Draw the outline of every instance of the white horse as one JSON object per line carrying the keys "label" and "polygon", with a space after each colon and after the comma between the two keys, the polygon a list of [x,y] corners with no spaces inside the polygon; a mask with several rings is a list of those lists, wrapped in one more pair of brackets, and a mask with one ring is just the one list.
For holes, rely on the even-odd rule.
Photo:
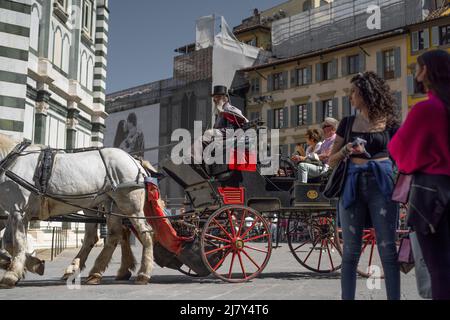
{"label": "white horse", "polygon": [[[53,169],[48,183],[47,195],[56,196],[64,202],[47,197],[48,216],[58,216],[65,215],[78,211],[79,207],[88,208],[94,208],[107,201],[112,201],[121,213],[128,217],[137,233],[143,246],[141,265],[135,283],[140,284],[145,284],[149,281],[153,266],[153,252],[151,232],[149,225],[145,223],[143,209],[145,198],[145,189],[139,186],[146,174],[144,169],[140,163],[122,150],[113,148],[106,148],[101,150],[102,157],[97,150],[78,153],[59,153],[55,156]],[[0,206],[9,216],[7,226],[10,230],[13,245],[6,249],[11,255],[11,262],[8,269],[0,283],[3,287],[13,287],[23,277],[26,259],[26,226],[30,217],[43,215],[41,211],[44,206],[43,198],[30,191],[15,179],[10,179],[3,172],[0,176]],[[38,161],[41,150],[46,147],[39,145],[30,145],[7,169],[25,181],[33,185],[33,178],[38,165]],[[111,258],[113,252],[120,240],[123,229],[110,232],[105,245],[90,273],[91,277],[100,278]],[[0,161],[13,150],[17,142],[4,135],[0,134]],[[116,229],[121,221],[120,217],[111,216],[108,220],[108,230]],[[76,197],[87,194],[97,194],[90,198],[80,200]]]}

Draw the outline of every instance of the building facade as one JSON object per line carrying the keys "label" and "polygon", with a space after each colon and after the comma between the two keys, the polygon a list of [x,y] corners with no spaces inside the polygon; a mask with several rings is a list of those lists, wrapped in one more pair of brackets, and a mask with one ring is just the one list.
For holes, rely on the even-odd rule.
{"label": "building facade", "polygon": [[424,22],[416,25],[410,26],[407,41],[407,60],[408,68],[407,72],[408,92],[408,105],[409,109],[417,103],[427,98],[426,95],[422,94],[418,91],[414,80],[417,57],[429,50],[438,49],[442,49],[450,52],[450,4],[448,0],[439,0],[432,3],[433,6],[430,14]]}
{"label": "building facade", "polygon": [[[54,148],[69,149],[102,145],[105,119],[105,97],[109,14],[108,0],[0,0],[0,133],[19,139],[27,138],[38,144],[43,144]],[[39,246],[48,246],[51,236],[39,228],[62,225],[60,223],[35,222],[30,225],[35,231],[30,232]],[[62,224],[63,228],[70,228],[71,224]]]}
{"label": "building facade", "polygon": [[102,145],[104,121],[106,117],[105,108],[106,65],[108,24],[109,13],[107,0],[24,0],[18,1],[0,0],[1,17],[0,24],[0,36],[1,40],[0,57],[0,132],[19,139],[26,138],[30,139],[35,143],[45,144],[57,148],[72,148]]}
{"label": "building facade", "polygon": [[403,102],[406,101],[406,66],[403,62],[406,58],[406,33],[394,34],[379,35],[378,39],[368,39],[364,42],[344,47],[326,50],[251,68],[246,69],[251,86],[247,101],[247,117],[252,118],[262,118],[270,128],[280,129],[280,144],[284,155],[292,154],[296,143],[305,143],[305,134],[308,128],[319,128],[325,117],[333,117],[339,120],[355,112],[351,107],[349,97],[351,85],[350,80],[355,74],[369,70],[373,70],[384,77],[394,93],[401,108],[402,115],[406,115],[407,109]]}

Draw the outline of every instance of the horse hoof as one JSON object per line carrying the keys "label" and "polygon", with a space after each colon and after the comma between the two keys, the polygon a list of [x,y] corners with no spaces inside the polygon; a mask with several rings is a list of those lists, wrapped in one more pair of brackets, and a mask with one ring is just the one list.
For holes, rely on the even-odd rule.
{"label": "horse hoof", "polygon": [[130,271],[128,271],[124,274],[118,274],[115,279],[115,280],[120,281],[127,281],[131,278],[132,274]]}
{"label": "horse hoof", "polygon": [[7,271],[4,276],[2,280],[0,282],[0,288],[5,289],[9,289],[14,288],[19,280],[16,275],[12,274],[9,274]]}
{"label": "horse hoof", "polygon": [[66,272],[62,277],[61,279],[65,281],[69,279],[69,277],[70,277],[74,274],[72,273],[68,273]]}
{"label": "horse hoof", "polygon": [[44,276],[45,266],[45,261],[42,261],[42,263],[40,263],[36,270],[35,270],[37,274],[42,276],[43,274]]}
{"label": "horse hoof", "polygon": [[134,284],[135,283],[137,285],[147,285],[149,283],[150,277],[146,275],[142,274],[139,274],[135,280]]}
{"label": "horse hoof", "polygon": [[101,283],[101,279],[102,279],[101,275],[95,274],[93,275],[91,275],[87,278],[86,283],[88,285],[99,285]]}

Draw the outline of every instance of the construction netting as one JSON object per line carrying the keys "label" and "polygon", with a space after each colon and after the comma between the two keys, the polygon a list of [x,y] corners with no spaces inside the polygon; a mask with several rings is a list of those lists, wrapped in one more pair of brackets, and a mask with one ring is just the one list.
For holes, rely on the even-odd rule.
{"label": "construction netting", "polygon": [[[423,21],[424,15],[422,0],[336,0],[325,5],[276,21],[272,25],[272,36],[273,52],[276,57],[283,58],[297,55],[334,46],[384,32],[390,31]],[[372,23],[368,27],[368,21],[377,11],[372,10],[376,5],[380,10],[380,25],[374,28]]]}

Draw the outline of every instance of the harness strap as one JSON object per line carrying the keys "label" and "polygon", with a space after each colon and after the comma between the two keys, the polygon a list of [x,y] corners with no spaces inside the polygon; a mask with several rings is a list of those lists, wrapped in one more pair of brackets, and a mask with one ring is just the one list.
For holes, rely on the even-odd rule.
{"label": "harness strap", "polygon": [[98,151],[100,155],[102,161],[104,165],[107,176],[111,184],[112,191],[115,191],[117,189],[117,185],[112,178],[109,171],[101,149],[98,150]]}

